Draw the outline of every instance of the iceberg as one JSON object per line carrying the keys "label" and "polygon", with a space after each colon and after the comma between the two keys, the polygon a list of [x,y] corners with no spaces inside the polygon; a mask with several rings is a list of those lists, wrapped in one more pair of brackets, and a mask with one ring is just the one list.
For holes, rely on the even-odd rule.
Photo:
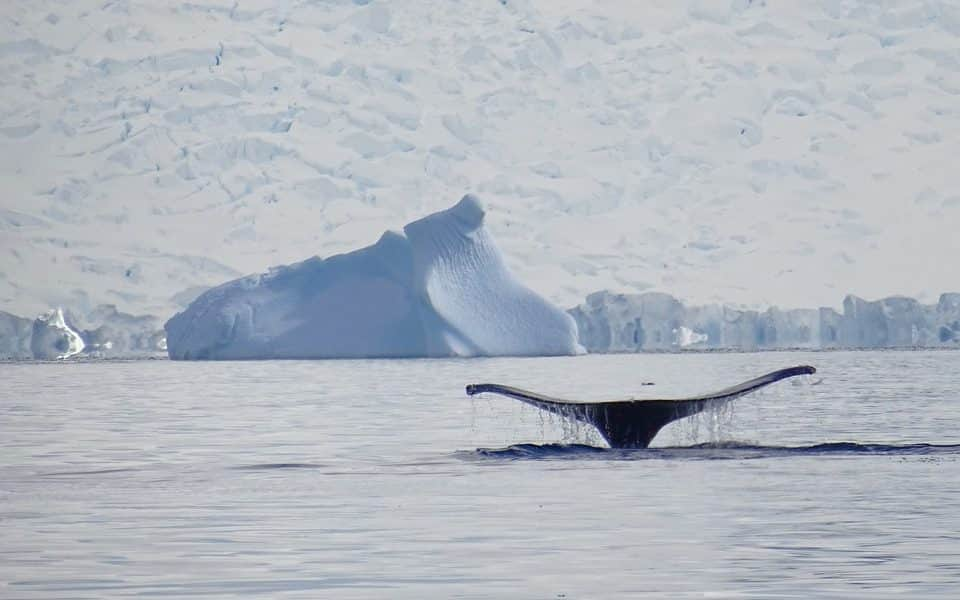
{"label": "iceberg", "polygon": [[114,305],[100,305],[85,313],[73,311],[59,307],[50,309],[32,320],[0,311],[0,360],[58,360],[82,358],[119,358],[152,357],[161,351],[166,352],[165,337],[158,318],[151,315],[133,315],[119,311]]}
{"label": "iceberg", "polygon": [[582,353],[574,319],[513,278],[489,233],[484,229],[484,211],[475,195],[465,195],[455,206],[405,225],[403,233],[388,231],[373,245],[324,259],[317,257],[226,283],[205,292],[165,324],[168,354],[173,359],[364,358],[381,357],[436,357],[566,355]]}
{"label": "iceberg", "polygon": [[38,317],[33,323],[30,347],[34,358],[44,360],[56,359],[61,360],[80,354],[85,349],[85,344],[80,335],[66,323],[62,308],[56,308]]}

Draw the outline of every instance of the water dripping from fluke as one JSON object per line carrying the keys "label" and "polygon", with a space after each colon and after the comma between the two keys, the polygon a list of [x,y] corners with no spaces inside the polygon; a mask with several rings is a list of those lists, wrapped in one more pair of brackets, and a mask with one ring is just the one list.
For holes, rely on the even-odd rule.
{"label": "water dripping from fluke", "polygon": [[[470,396],[487,392],[508,396],[570,421],[590,424],[597,430],[610,447],[617,449],[633,449],[646,448],[662,428],[671,422],[709,410],[714,410],[735,399],[781,380],[802,375],[809,375],[817,372],[813,366],[802,365],[778,370],[716,392],[686,398],[639,400],[634,399],[600,402],[579,402],[561,399],[501,384],[487,383],[466,385],[466,393]],[[714,413],[715,419],[714,429],[720,429],[719,413]]]}

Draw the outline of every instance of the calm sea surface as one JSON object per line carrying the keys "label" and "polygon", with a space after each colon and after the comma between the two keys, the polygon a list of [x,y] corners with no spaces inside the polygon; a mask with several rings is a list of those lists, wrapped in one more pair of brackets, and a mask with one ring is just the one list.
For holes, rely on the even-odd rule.
{"label": "calm sea surface", "polygon": [[[960,351],[581,356],[572,358],[200,363],[157,361],[0,365],[0,598],[539,598],[960,598]],[[594,450],[598,436],[499,396],[465,397],[463,385],[487,380],[582,400],[681,395],[720,388],[777,368],[799,364],[818,366],[817,375],[783,382],[723,409],[670,425],[647,451]]]}

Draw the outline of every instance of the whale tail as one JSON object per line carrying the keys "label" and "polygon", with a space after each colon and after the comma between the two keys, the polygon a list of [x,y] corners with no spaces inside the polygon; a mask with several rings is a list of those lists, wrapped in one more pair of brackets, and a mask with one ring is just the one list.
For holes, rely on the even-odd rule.
{"label": "whale tail", "polygon": [[504,385],[488,383],[466,385],[466,394],[471,395],[487,392],[499,394],[514,398],[546,411],[593,425],[612,448],[646,448],[661,429],[672,421],[699,413],[704,410],[730,401],[786,378],[815,373],[815,367],[805,365],[781,369],[719,391],[686,398],[670,399],[630,400],[598,402],[577,402],[550,397],[541,394]]}

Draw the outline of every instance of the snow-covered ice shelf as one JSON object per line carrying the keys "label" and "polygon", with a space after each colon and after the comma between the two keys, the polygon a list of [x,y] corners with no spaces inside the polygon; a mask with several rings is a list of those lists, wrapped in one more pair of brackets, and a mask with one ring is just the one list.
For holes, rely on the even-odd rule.
{"label": "snow-covered ice shelf", "polygon": [[209,286],[312,254],[330,256],[373,243],[384,229],[435,211],[469,190],[481,194],[492,215],[489,224],[513,273],[559,306],[572,307],[594,290],[669,292],[689,302],[792,307],[834,305],[848,290],[872,299],[903,293],[930,305],[942,290],[956,288],[960,191],[956,159],[960,152],[960,7],[950,2],[772,2],[742,0],[651,2],[572,0],[371,2],[283,0],[115,1],[5,0],[0,12],[0,309],[29,316],[59,305],[85,312],[106,303],[128,313],[167,315],[183,308],[180,290]]}

